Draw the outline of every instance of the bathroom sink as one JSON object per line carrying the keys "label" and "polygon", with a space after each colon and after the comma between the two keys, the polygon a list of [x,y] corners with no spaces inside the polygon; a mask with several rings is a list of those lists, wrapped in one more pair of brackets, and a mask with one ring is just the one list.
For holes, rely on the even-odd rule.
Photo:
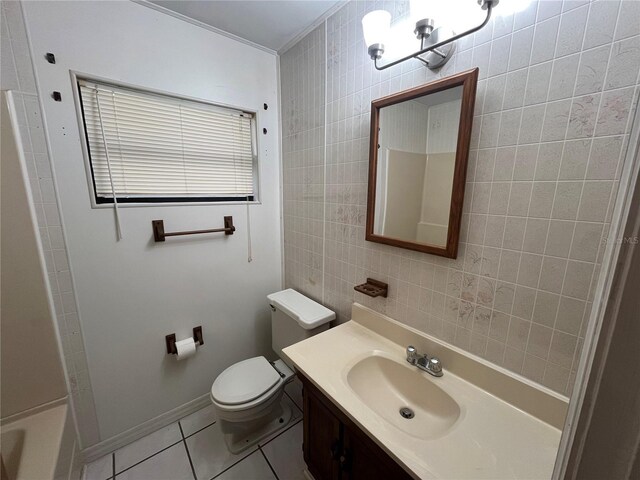
{"label": "bathroom sink", "polygon": [[[406,469],[414,478],[472,480],[551,479],[567,409],[567,400],[504,371],[364,306],[353,303],[351,320],[282,350],[283,355],[293,363],[300,374],[316,386],[322,394],[382,449]],[[435,377],[406,362],[406,345],[415,345],[418,351],[437,355],[444,366],[444,376]]]}
{"label": "bathroom sink", "polygon": [[392,425],[414,437],[426,440],[440,437],[452,428],[460,416],[462,410],[455,400],[437,385],[438,378],[431,379],[426,374],[409,364],[405,365],[375,352],[354,364],[347,372],[346,378],[349,386],[366,405]]}

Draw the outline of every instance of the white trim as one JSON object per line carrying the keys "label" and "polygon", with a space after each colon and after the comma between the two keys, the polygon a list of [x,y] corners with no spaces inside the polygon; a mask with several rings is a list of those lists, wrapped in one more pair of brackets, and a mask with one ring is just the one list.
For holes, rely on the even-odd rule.
{"label": "white trim", "polygon": [[6,90],[1,90],[7,92],[11,92],[15,94],[25,95],[33,97],[38,97],[38,94],[36,93],[25,92],[25,91],[14,89],[10,89]]}
{"label": "white trim", "polygon": [[328,93],[328,86],[329,82],[328,75],[328,15],[324,20],[323,24],[324,36],[324,55],[325,59],[324,78],[324,90],[323,94],[324,98],[323,107],[324,111],[323,122],[323,129],[324,133],[323,140],[323,211],[322,234],[322,285],[321,300],[324,305],[326,301],[326,264],[327,260],[326,243],[327,207],[327,188],[328,184],[327,177],[327,165],[328,113],[327,113],[329,102],[327,97]]}
{"label": "white trim", "polygon": [[146,0],[129,0],[134,3],[157,11],[158,12],[168,15],[196,26],[226,37],[254,48],[258,49],[275,56],[278,53],[272,49],[238,36],[187,16]]}
{"label": "white trim", "polygon": [[199,397],[151,419],[90,447],[83,449],[81,453],[84,463],[89,463],[124,446],[129,444],[174,422],[211,404],[210,395],[211,394],[207,393]]}
{"label": "white trim", "polygon": [[284,207],[284,162],[283,139],[282,106],[282,95],[281,62],[281,57],[277,55],[276,60],[277,88],[277,120],[279,127],[278,141],[279,159],[279,209],[280,231],[281,273],[280,285],[282,289],[285,289],[285,276],[286,272],[285,255],[285,246]]}
{"label": "white trim", "polygon": [[299,32],[290,40],[277,50],[277,51],[246,39],[234,34],[187,16],[146,0],[130,0],[133,2],[161,13],[165,14],[209,31],[213,32],[262,51],[277,56],[282,55],[288,50],[314,30],[328,18],[347,4],[350,0],[341,0],[317,18],[308,26]]}
{"label": "white trim", "polygon": [[[77,439],[74,439],[71,456],[69,463],[68,469],[67,480],[77,480],[73,478],[74,466],[78,456],[79,452],[78,447],[78,443]],[[83,476],[84,472],[82,467],[80,470],[81,475],[80,478],[84,478]]]}
{"label": "white trim", "polygon": [[195,19],[146,0],[129,0],[135,3],[157,11],[183,21],[218,34],[273,55],[279,56],[285,53],[308,34],[324,22],[331,16],[347,4],[349,0],[341,0],[326,11],[309,25],[280,47],[277,51],[244,38]]}
{"label": "white trim", "polygon": [[[301,40],[323,23],[334,14],[347,4],[349,0],[341,0],[326,11],[307,27],[278,49],[277,54],[282,55],[294,46]],[[325,31],[326,33],[326,26]]]}
{"label": "white trim", "polygon": [[[608,242],[604,253],[601,272],[598,281],[594,296],[594,300],[587,330],[585,334],[585,341],[576,376],[576,387],[572,395],[562,435],[552,479],[561,479],[565,476],[576,433],[576,429],[585,398],[588,381],[591,373],[597,374],[599,366],[593,364],[599,338],[607,305],[610,299],[616,266],[618,261],[622,244],[616,241],[624,232],[632,202],[634,190],[634,183],[640,173],[640,109],[636,108],[626,154],[625,162],[619,184],[616,202],[609,231],[608,238],[614,240]],[[621,289],[621,285],[617,285],[616,289]],[[580,450],[583,445],[576,445]]]}
{"label": "white trim", "polygon": [[4,426],[24,418],[35,415],[43,411],[62,405],[67,404],[69,396],[65,394],[65,396],[59,398],[30,408],[3,418],[0,421],[0,426]]}

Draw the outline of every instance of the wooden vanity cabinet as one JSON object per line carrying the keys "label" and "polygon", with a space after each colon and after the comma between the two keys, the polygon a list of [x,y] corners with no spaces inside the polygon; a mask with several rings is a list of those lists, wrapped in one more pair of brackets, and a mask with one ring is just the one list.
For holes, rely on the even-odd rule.
{"label": "wooden vanity cabinet", "polygon": [[411,479],[412,477],[344,414],[304,376],[297,373],[303,384],[304,415],[303,420],[303,445],[304,459],[309,471],[316,480],[397,480]]}

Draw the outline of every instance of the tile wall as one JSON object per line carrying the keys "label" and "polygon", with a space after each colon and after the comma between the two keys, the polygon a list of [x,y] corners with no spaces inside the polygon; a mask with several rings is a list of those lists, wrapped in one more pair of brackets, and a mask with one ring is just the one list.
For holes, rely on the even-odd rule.
{"label": "tile wall", "polygon": [[18,1],[2,1],[0,9],[2,62],[0,66],[0,85],[3,90],[13,90],[23,149],[25,153],[28,173],[47,269],[49,286],[53,296],[57,326],[60,334],[74,409],[79,426],[82,448],[99,442],[98,429],[93,396],[72,280],[67,255],[67,251],[47,148],[25,26],[20,5]]}
{"label": "tile wall", "polygon": [[[459,41],[453,59],[439,71],[432,72],[414,60],[378,73],[366,53],[360,22],[366,12],[381,8],[391,11],[394,23],[408,14],[407,1],[351,1],[281,57],[286,285],[322,301],[337,312],[339,321],[348,321],[352,301],[359,302],[566,395],[570,395],[587,324],[634,111],[637,103],[640,66],[640,2],[629,0],[550,0],[537,2],[513,16],[494,17],[484,29]],[[480,71],[458,259],[452,260],[364,241],[370,109],[371,100],[477,66]],[[371,299],[352,290],[369,275],[390,284],[388,299]]]}
{"label": "tile wall", "polygon": [[320,302],[323,294],[323,270],[325,175],[325,113],[326,61],[324,25],[321,25],[292,48],[280,59],[283,150],[283,202],[285,265],[285,275],[290,286],[294,286]]}

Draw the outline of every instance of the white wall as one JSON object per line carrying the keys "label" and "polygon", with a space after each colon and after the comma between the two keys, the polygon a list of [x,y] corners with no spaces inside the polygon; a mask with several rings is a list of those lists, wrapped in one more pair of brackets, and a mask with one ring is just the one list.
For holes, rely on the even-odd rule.
{"label": "white wall", "polygon": [[383,107],[380,111],[380,121],[379,142],[381,152],[386,148],[402,151],[421,154],[426,153],[426,149],[429,118],[429,108],[420,102],[414,100]]}
{"label": "white wall", "polygon": [[425,154],[388,149],[380,154],[386,156],[386,176],[385,180],[386,200],[384,207],[385,213],[383,235],[390,237],[411,241],[415,239],[417,234],[417,226],[420,219],[423,181],[427,159]]}
{"label": "white wall", "polygon": [[[206,393],[216,375],[231,363],[256,354],[273,355],[270,348],[269,317],[265,296],[281,287],[281,276],[276,57],[267,53],[131,2],[26,2],[25,12],[34,52],[39,90],[45,99],[45,115],[68,242],[71,269],[75,285],[102,441]],[[267,127],[268,135],[259,134],[261,205],[251,207],[254,261],[247,264],[247,235],[245,206],[229,205],[121,208],[124,240],[116,242],[113,212],[109,209],[92,209],[70,80],[71,71],[258,111],[258,132]],[[172,239],[163,244],[153,244],[150,220],[163,218],[168,231],[221,226],[223,215],[233,215],[237,230],[234,236],[217,235]],[[194,358],[178,363],[165,353],[164,335],[175,332],[179,339],[188,336],[195,325],[203,325],[205,344]],[[54,52],[58,63],[51,65],[43,59],[45,52]],[[47,96],[54,90],[61,91],[63,102],[55,102]],[[263,103],[269,104],[269,111],[262,110]]]}

